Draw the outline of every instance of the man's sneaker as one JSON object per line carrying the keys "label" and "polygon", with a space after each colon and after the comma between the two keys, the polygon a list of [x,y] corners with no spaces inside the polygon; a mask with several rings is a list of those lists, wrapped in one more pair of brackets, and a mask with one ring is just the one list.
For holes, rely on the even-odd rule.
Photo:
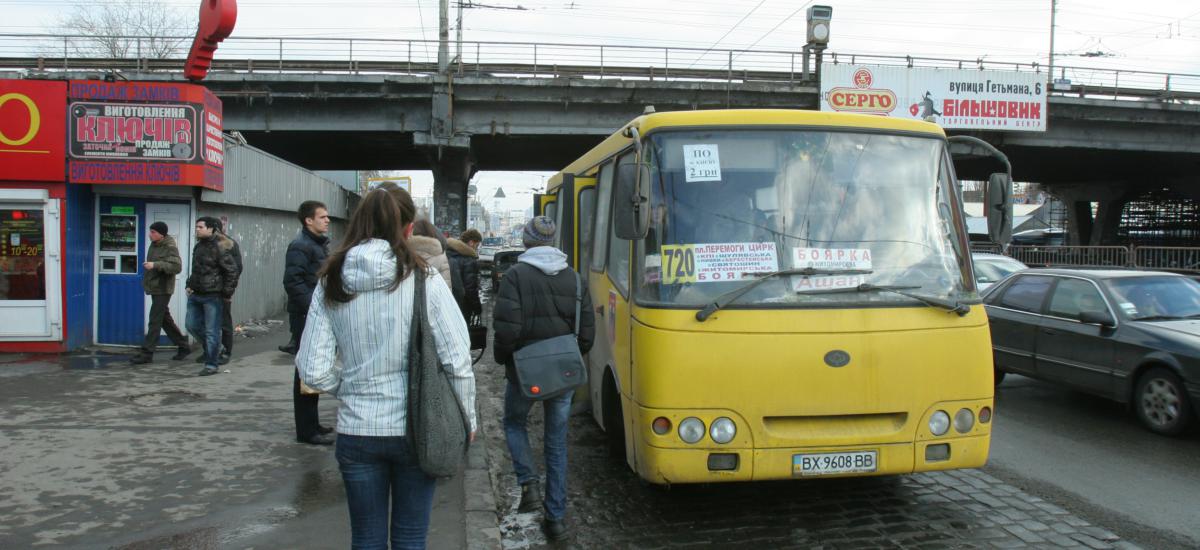
{"label": "man's sneaker", "polygon": [[145,364],[152,362],[152,356],[144,353],[140,353],[132,357],[129,362],[134,365]]}
{"label": "man's sneaker", "polygon": [[539,485],[537,481],[532,481],[525,484],[521,485],[521,498],[518,506],[517,511],[521,513],[534,512],[540,508],[542,501]]}
{"label": "man's sneaker", "polygon": [[210,368],[206,367],[198,373],[198,376],[209,376],[213,375],[218,374],[219,370],[215,368]]}
{"label": "man's sneaker", "polygon": [[335,436],[331,434],[324,434],[318,433],[306,439],[297,438],[297,441],[303,443],[314,445],[333,445],[335,442]]}
{"label": "man's sneaker", "polygon": [[296,355],[298,351],[298,343],[293,341],[287,344],[278,346],[278,350],[284,353],[292,355]]}
{"label": "man's sneaker", "polygon": [[192,350],[190,346],[181,346],[176,353],[170,358],[174,361],[178,361],[186,359],[190,354]]}
{"label": "man's sneaker", "polygon": [[218,358],[218,365],[225,365],[230,362],[232,356],[228,353],[221,353]]}
{"label": "man's sneaker", "polygon": [[554,541],[562,539],[567,536],[569,531],[564,520],[558,520],[546,519],[542,525],[543,531],[549,540]]}

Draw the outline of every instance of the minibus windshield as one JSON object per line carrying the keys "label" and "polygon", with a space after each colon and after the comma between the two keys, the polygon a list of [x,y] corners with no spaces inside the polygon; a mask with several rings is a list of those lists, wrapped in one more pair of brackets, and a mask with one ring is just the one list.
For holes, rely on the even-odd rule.
{"label": "minibus windshield", "polygon": [[856,287],[895,286],[911,289],[905,293],[955,302],[978,300],[965,252],[965,232],[942,140],[931,137],[831,130],[816,131],[743,129],[659,131],[648,136],[642,160],[649,167],[650,224],[647,236],[638,243],[639,275],[636,279],[636,300],[644,306],[688,307],[704,305],[769,273],[810,268],[814,274],[772,277],[740,296],[727,307],[833,307],[922,305],[922,301],[894,292],[855,292]]}

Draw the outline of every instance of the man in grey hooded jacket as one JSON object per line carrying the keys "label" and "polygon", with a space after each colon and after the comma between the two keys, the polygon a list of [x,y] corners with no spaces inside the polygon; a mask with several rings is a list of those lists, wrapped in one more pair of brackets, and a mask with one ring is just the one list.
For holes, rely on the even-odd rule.
{"label": "man in grey hooded jacket", "polygon": [[[551,246],[556,230],[554,220],[540,215],[526,224],[522,238],[527,250],[507,272],[502,280],[494,309],[494,358],[506,367],[507,383],[503,424],[516,475],[522,491],[519,512],[534,511],[540,503],[544,513],[543,528],[549,538],[555,540],[563,538],[568,532],[565,524],[567,463],[566,435],[572,392],[543,401],[545,425],[544,456],[546,463],[546,487],[544,501],[539,491],[537,468],[533,461],[526,425],[528,414],[534,402],[524,397],[516,383],[513,353],[528,344],[549,338],[574,333],[575,327],[577,275],[567,264],[565,254]],[[578,339],[580,353],[587,354],[594,339],[594,317],[587,289],[582,287]]]}

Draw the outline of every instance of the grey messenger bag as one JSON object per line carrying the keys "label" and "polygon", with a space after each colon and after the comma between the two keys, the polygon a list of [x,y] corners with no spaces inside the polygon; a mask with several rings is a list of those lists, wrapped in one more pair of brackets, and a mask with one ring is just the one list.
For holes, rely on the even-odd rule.
{"label": "grey messenger bag", "polygon": [[574,333],[541,340],[527,345],[513,353],[513,358],[518,384],[524,397],[534,400],[544,400],[559,396],[587,383],[587,371],[578,344],[578,339],[581,303],[581,285],[579,273],[574,273],[576,285]]}

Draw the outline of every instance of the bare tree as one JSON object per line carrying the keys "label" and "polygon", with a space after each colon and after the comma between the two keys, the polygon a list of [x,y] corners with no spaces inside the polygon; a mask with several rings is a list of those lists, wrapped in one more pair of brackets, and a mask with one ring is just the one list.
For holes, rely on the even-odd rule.
{"label": "bare tree", "polygon": [[160,1],[138,0],[120,0],[94,4],[76,4],[74,10],[60,18],[57,25],[63,34],[82,35],[90,38],[73,39],[70,44],[76,55],[87,57],[123,58],[130,57],[161,59],[182,56],[188,46],[197,24],[195,13],[190,15],[178,7]]}

